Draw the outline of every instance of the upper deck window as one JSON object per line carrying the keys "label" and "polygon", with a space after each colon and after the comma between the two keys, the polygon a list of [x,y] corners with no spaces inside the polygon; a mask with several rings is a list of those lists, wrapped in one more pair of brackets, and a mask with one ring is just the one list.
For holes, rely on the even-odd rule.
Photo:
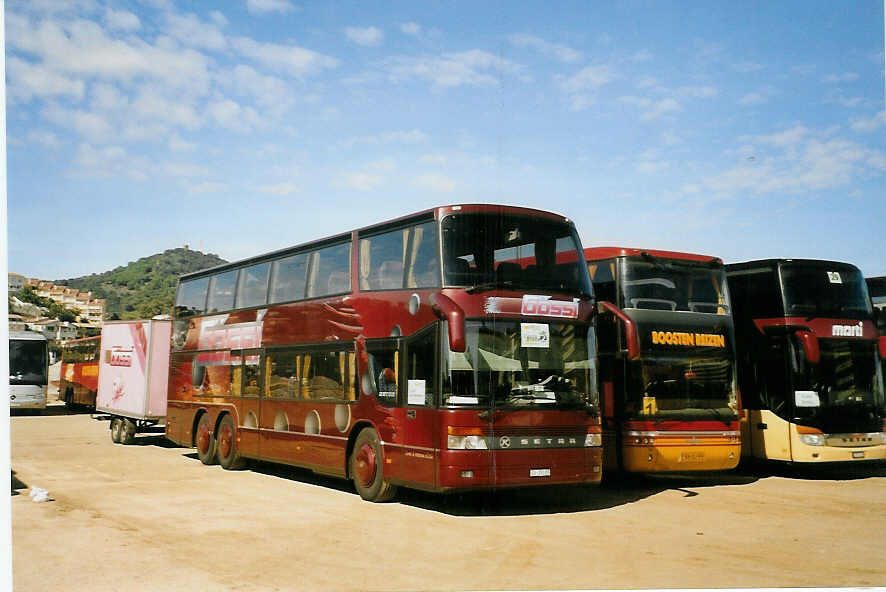
{"label": "upper deck window", "polygon": [[233,309],[238,270],[232,270],[214,275],[210,280],[209,287],[209,293],[207,303],[207,313],[213,313]]}
{"label": "upper deck window", "polygon": [[527,291],[539,291],[563,293],[575,295],[592,295],[592,290],[580,243],[573,227],[567,223],[540,217],[503,213],[466,213],[447,216],[442,223],[442,235],[444,266],[444,286],[465,286],[471,291],[500,288]]}
{"label": "upper deck window", "polygon": [[788,316],[832,317],[865,319],[870,318],[872,312],[865,282],[860,271],[854,267],[846,265],[809,265],[801,263],[783,263],[780,267],[780,273],[784,299],[785,311]]}
{"label": "upper deck window", "polygon": [[187,317],[202,314],[205,310],[207,291],[209,283],[209,277],[204,277],[196,279],[182,281],[179,286],[175,309],[175,312],[178,317]]}
{"label": "upper deck window", "polygon": [[244,308],[264,305],[267,300],[268,282],[268,278],[270,267],[270,263],[266,262],[248,267],[242,270],[240,274],[239,283],[237,291],[236,304],[236,308]]}
{"label": "upper deck window", "polygon": [[272,276],[270,302],[275,303],[303,299],[305,294],[307,262],[308,256],[304,252],[272,262]]}
{"label": "upper deck window", "polygon": [[360,289],[365,290],[375,290],[436,287],[440,286],[439,262],[436,224],[432,221],[360,239]]}
{"label": "upper deck window", "polygon": [[623,308],[646,309],[711,313],[724,315],[729,314],[729,301],[724,268],[720,264],[714,267],[698,264],[653,258],[650,260],[622,259],[622,272],[620,289]]}
{"label": "upper deck window", "polygon": [[309,279],[307,289],[309,298],[341,293],[350,291],[350,242],[342,244],[335,245],[318,250],[311,254],[311,261],[309,267]]}

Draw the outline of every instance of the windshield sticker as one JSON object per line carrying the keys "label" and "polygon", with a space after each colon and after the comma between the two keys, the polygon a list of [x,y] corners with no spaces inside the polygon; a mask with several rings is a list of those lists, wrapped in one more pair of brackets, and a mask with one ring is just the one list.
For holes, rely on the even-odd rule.
{"label": "windshield sticker", "polygon": [[795,393],[795,403],[797,407],[820,407],[820,401],[818,393],[816,391],[798,390]]}
{"label": "windshield sticker", "polygon": [[661,345],[693,346],[704,347],[726,348],[725,335],[697,333],[662,331],[651,331],[652,344]]}
{"label": "windshield sticker", "polygon": [[578,300],[566,301],[551,300],[549,296],[539,295],[524,295],[522,299],[521,314],[528,315],[569,318],[578,318]]}
{"label": "windshield sticker", "polygon": [[833,272],[829,271],[825,273],[827,273],[828,277],[830,283],[837,284],[842,284],[841,276],[839,272]]}
{"label": "windshield sticker", "polygon": [[408,380],[408,405],[425,405],[426,385],[426,380]]}
{"label": "windshield sticker", "polygon": [[549,325],[536,323],[521,323],[521,347],[528,348],[544,348],[546,349],[550,347],[550,338]]}

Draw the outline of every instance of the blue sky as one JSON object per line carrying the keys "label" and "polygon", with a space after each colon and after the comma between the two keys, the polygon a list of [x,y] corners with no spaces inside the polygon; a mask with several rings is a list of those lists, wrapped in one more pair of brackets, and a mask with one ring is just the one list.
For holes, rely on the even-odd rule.
{"label": "blue sky", "polygon": [[294,0],[248,0],[212,3],[154,0],[6,0],[9,271],[48,280],[98,273],[184,243],[232,261],[442,204],[482,202],[518,204],[556,211],[574,219],[585,246],[618,245],[691,251],[719,256],[728,262],[771,257],[828,258],[856,263],[866,275],[886,275],[886,115],[884,111],[883,1],[830,2],[482,2],[298,2]]}

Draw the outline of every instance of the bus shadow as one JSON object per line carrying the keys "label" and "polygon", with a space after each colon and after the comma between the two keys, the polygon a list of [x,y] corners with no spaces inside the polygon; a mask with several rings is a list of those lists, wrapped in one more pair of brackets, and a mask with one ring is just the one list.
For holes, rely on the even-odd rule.
{"label": "bus shadow", "polygon": [[28,485],[18,479],[14,470],[11,470],[11,495],[13,496],[20,495],[19,490],[28,489]]}
{"label": "bus shadow", "polygon": [[841,464],[833,465],[814,465],[810,466],[798,465],[786,465],[776,464],[771,466],[762,464],[754,465],[746,469],[762,476],[770,476],[801,480],[820,481],[846,481],[886,477],[886,461],[874,461],[867,463],[853,463],[846,465]]}
{"label": "bus shadow", "polygon": [[701,494],[694,489],[727,485],[741,485],[756,482],[756,477],[727,473],[718,474],[653,476],[639,475],[619,476],[605,479],[599,486],[589,485],[568,485],[455,493],[442,495],[401,489],[397,499],[400,503],[456,516],[494,516],[533,515],[583,512],[607,509],[635,502],[669,490],[681,491],[687,499]]}
{"label": "bus shadow", "polygon": [[134,442],[130,445],[137,446],[152,446],[162,448],[179,448],[178,445],[166,438],[165,434],[140,433],[136,435]]}

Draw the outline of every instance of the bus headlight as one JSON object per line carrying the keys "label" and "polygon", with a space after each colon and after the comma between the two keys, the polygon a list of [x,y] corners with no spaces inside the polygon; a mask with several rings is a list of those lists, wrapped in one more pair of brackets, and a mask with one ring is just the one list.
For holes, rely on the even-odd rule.
{"label": "bus headlight", "polygon": [[477,435],[468,435],[464,436],[454,435],[448,435],[447,444],[448,449],[454,449],[473,450],[480,449],[482,450],[489,449],[485,438]]}
{"label": "bus headlight", "polygon": [[587,447],[594,447],[602,445],[602,435],[599,433],[587,433],[584,446]]}
{"label": "bus headlight", "polygon": [[802,443],[812,446],[823,446],[825,443],[825,438],[823,434],[800,434],[799,436]]}

